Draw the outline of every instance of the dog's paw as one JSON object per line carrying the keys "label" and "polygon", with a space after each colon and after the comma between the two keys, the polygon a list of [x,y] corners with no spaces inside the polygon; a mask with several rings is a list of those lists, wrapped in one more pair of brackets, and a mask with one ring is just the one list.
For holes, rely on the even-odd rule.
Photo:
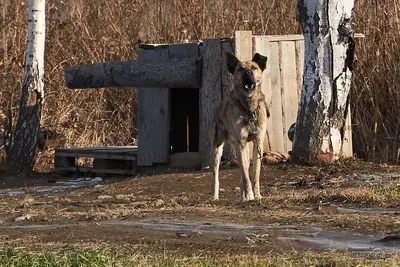
{"label": "dog's paw", "polygon": [[243,203],[244,202],[254,201],[255,199],[254,195],[252,194],[248,194],[247,196],[243,196],[242,199]]}

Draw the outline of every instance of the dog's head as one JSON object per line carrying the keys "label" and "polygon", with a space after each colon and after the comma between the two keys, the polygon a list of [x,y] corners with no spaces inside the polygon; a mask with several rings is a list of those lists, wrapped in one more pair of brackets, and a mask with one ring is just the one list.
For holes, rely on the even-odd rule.
{"label": "dog's head", "polygon": [[266,69],[267,57],[262,56],[258,53],[256,53],[251,61],[242,62],[238,60],[236,56],[229,52],[224,52],[225,60],[229,71],[234,77],[234,84],[235,89],[241,91],[237,93],[246,94],[249,98],[254,94],[256,90],[261,90],[260,86],[262,78],[262,72]]}

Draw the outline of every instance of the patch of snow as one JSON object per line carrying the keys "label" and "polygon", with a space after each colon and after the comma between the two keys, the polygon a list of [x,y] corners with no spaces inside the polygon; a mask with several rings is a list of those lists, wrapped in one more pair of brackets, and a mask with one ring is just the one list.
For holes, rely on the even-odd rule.
{"label": "patch of snow", "polygon": [[85,177],[87,178],[78,178],[73,180],[63,181],[57,181],[56,184],[61,185],[87,185],[96,184],[102,182],[102,178],[101,177],[89,178]]}

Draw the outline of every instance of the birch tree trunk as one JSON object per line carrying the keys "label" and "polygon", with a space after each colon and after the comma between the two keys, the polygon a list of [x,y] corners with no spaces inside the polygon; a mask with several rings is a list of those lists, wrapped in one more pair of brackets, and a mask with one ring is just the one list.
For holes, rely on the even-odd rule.
{"label": "birch tree trunk", "polygon": [[13,142],[7,158],[8,169],[11,171],[28,171],[32,170],[35,162],[37,143],[37,135],[39,130],[41,117],[41,111],[44,98],[44,56],[45,34],[45,0],[28,0],[28,36],[24,78],[17,123]]}
{"label": "birch tree trunk", "polygon": [[305,57],[302,90],[294,136],[293,151],[294,156],[304,161],[312,163],[330,163],[341,157],[345,130],[345,120],[348,110],[354,54],[354,46],[352,24],[354,0],[298,0],[297,13],[297,19],[302,25],[304,36],[304,45]]}

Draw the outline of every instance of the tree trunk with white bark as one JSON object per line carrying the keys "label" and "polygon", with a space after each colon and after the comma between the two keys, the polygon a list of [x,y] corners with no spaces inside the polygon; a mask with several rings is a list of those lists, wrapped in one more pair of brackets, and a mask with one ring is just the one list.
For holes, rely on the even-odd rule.
{"label": "tree trunk with white bark", "polygon": [[292,152],[295,157],[310,163],[330,163],[340,158],[342,154],[345,129],[345,120],[348,110],[354,54],[354,46],[352,25],[354,0],[298,0],[297,19],[301,23],[304,34],[304,47],[305,55],[302,92],[299,106]]}
{"label": "tree trunk with white bark", "polygon": [[28,0],[28,36],[26,57],[24,78],[17,123],[12,145],[7,156],[7,166],[10,171],[31,171],[34,167],[37,145],[37,135],[40,127],[41,113],[44,96],[44,56],[45,34],[45,0]]}

